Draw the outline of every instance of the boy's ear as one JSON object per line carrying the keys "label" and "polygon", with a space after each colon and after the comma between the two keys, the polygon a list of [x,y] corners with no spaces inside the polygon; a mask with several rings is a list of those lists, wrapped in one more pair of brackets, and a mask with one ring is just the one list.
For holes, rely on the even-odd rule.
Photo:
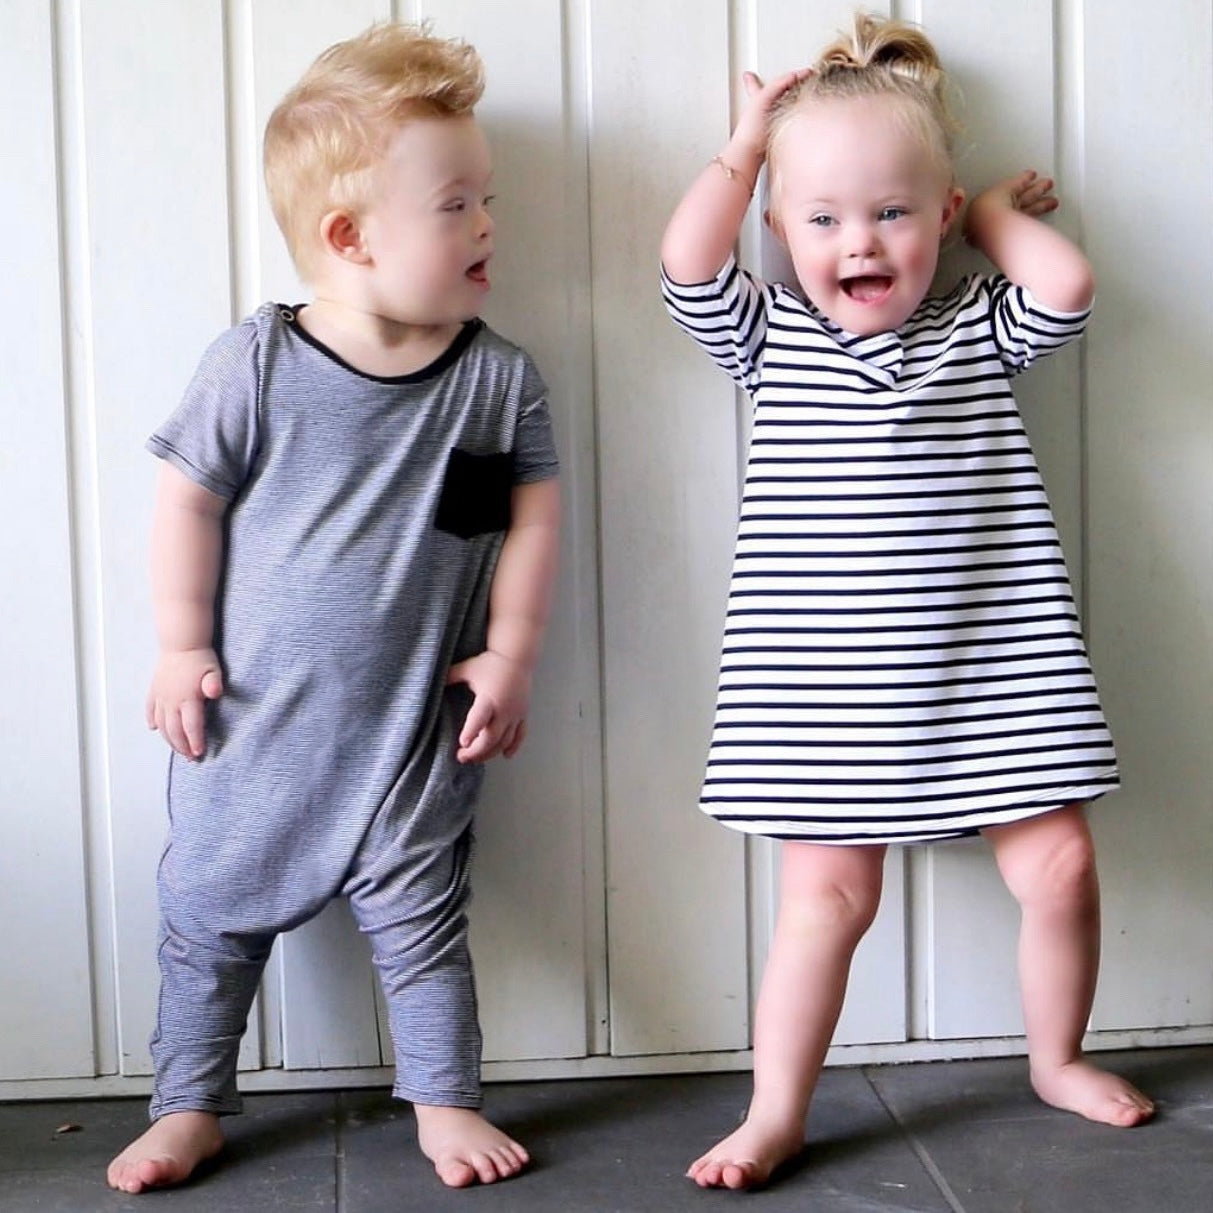
{"label": "boy's ear", "polygon": [[359,222],[347,211],[334,209],[322,217],[319,230],[321,245],[324,251],[344,260],[358,264],[366,264],[371,260]]}
{"label": "boy's ear", "polygon": [[958,187],[953,187],[949,192],[945,201],[941,224],[941,239],[946,236],[951,226],[956,219],[965,201],[965,191]]}

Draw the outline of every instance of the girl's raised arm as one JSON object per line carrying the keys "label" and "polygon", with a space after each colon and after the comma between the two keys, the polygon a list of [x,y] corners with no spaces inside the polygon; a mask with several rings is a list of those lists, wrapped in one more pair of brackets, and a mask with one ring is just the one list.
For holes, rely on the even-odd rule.
{"label": "girl's raised arm", "polygon": [[754,73],[746,72],[742,78],[748,98],[729,142],[693,181],[667,225],[661,247],[662,264],[670,279],[686,285],[710,280],[724,264],[733,250],[766,154],[767,126],[772,105],[787,89],[804,76],[804,72],[786,73],[765,86]]}
{"label": "girl's raised arm", "polygon": [[1083,253],[1061,233],[1039,221],[1039,217],[1057,208],[1058,203],[1052,192],[1053,180],[1039,177],[1030,169],[985,190],[971,202],[964,223],[964,237],[1013,282],[1028,289],[1039,302],[1059,312],[1080,312],[1090,306],[1094,293],[1093,270]]}

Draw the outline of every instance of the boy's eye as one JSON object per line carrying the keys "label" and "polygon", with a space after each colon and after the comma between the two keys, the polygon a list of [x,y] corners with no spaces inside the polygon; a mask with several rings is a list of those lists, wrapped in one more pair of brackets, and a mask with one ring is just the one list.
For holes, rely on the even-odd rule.
{"label": "boy's eye", "polygon": [[462,211],[465,207],[465,203],[463,199],[455,199],[444,203],[443,210],[450,212],[457,212]]}
{"label": "boy's eye", "polygon": [[834,220],[829,214],[815,214],[810,216],[809,223],[814,226],[823,227],[827,227],[833,224]]}
{"label": "boy's eye", "polygon": [[487,208],[496,201],[496,195],[491,194],[485,196],[482,201],[482,205]]}
{"label": "boy's eye", "polygon": [[902,217],[907,213],[905,209],[901,207],[892,206],[881,209],[878,218],[881,221],[889,221],[898,219]]}

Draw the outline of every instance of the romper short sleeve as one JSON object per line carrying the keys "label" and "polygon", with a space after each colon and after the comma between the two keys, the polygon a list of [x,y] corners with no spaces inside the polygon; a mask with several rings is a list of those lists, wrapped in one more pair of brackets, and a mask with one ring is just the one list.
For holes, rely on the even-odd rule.
{"label": "romper short sleeve", "polygon": [[990,313],[993,333],[1001,360],[1009,375],[1014,376],[1026,369],[1039,358],[1054,352],[1080,336],[1084,331],[1091,312],[1090,308],[1077,312],[1061,312],[1040,303],[1026,287],[1016,285],[1001,275],[989,277],[987,284],[990,294]]}
{"label": "romper short sleeve", "polygon": [[518,414],[514,445],[514,479],[516,484],[532,483],[555,477],[559,470],[557,453],[548,405],[548,390],[545,382],[529,356],[522,352],[522,373]]}
{"label": "romper short sleeve", "polygon": [[260,343],[256,321],[254,317],[220,335],[204,354],[179,406],[147,441],[148,450],[171,463],[187,477],[229,502],[235,498],[251,472],[258,450],[259,353]]}

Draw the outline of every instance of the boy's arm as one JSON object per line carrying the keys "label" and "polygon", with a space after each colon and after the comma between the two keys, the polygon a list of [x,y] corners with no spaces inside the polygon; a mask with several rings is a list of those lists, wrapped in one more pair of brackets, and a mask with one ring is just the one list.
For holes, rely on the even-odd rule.
{"label": "boy's arm", "polygon": [[511,758],[523,742],[533,674],[551,610],[558,555],[560,511],[559,481],[554,478],[514,487],[511,505],[511,522],[494,573],[490,594],[486,650],[451,667],[447,683],[467,683],[475,697],[460,735],[457,756],[460,762],[484,762],[500,753]]}
{"label": "boy's arm", "polygon": [[1064,236],[1040,221],[1038,217],[1057,208],[1052,179],[1039,177],[1030,169],[982,192],[971,202],[965,219],[964,232],[966,240],[985,255],[1011,282],[1027,288],[1040,303],[1059,312],[1081,312],[1091,305],[1094,293],[1093,270],[1083,253]]}
{"label": "boy's arm", "polygon": [[661,262],[668,276],[677,283],[691,284],[709,281],[721,269],[734,247],[766,154],[767,126],[772,104],[805,73],[792,71],[764,86],[755,74],[746,72],[743,79],[748,98],[731,138],[718,157],[708,164],[690,186],[667,225],[661,245]]}
{"label": "boy's arm", "polygon": [[156,629],[160,651],[147,701],[146,714],[149,727],[158,730],[174,750],[190,759],[201,757],[205,750],[204,700],[218,698],[223,692],[222,670],[213,647],[214,607],[223,554],[223,519],[228,502],[195,483],[167,461],[161,465],[152,525],[152,590]]}

